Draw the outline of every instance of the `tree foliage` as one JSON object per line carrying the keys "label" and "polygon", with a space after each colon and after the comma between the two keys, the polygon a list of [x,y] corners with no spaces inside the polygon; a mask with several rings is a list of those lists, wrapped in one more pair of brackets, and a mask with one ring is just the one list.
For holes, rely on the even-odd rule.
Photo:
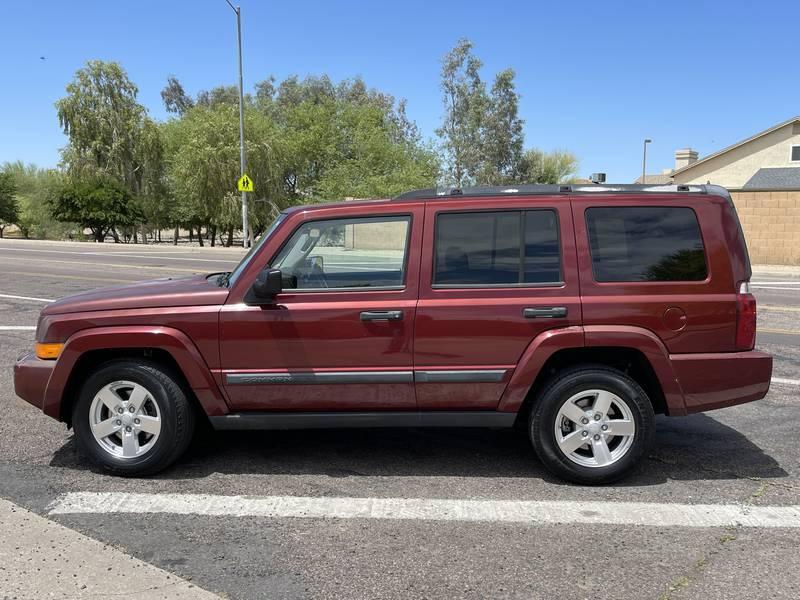
{"label": "tree foliage", "polygon": [[517,176],[521,182],[548,184],[566,183],[576,176],[578,165],[578,160],[572,153],[562,150],[558,150],[548,153],[536,148],[525,151],[522,156]]}
{"label": "tree foliage", "polygon": [[436,132],[440,139],[447,167],[445,183],[459,187],[467,185],[499,185],[523,183],[556,183],[564,181],[573,176],[577,169],[577,159],[573,154],[562,151],[547,153],[537,149],[524,149],[524,122],[519,115],[519,98],[514,81],[515,75],[513,69],[505,69],[496,75],[489,94],[479,74],[482,64],[473,52],[473,45],[469,40],[461,39],[443,59],[441,87],[445,112],[441,126]]}
{"label": "tree foliage", "polygon": [[[445,116],[437,133],[443,154],[423,139],[415,123],[408,117],[405,101],[369,87],[361,77],[335,82],[326,75],[262,79],[244,99],[246,171],[256,185],[250,197],[250,221],[256,232],[265,228],[281,208],[294,204],[357,198],[388,197],[408,189],[445,183],[463,186],[472,184],[555,183],[574,176],[578,163],[570,152],[547,153],[525,146],[513,69],[497,72],[489,91],[481,77],[482,65],[470,41],[462,38],[442,62],[442,87]],[[138,89],[118,63],[91,60],[79,70],[56,105],[59,122],[68,138],[59,171],[48,171],[16,163],[4,166],[17,190],[18,212],[0,214],[0,223],[16,222],[24,236],[74,237],[88,227],[99,242],[109,234],[135,241],[166,228],[182,228],[230,243],[241,226],[241,201],[234,185],[240,174],[239,137],[239,92],[236,86],[222,85],[189,96],[176,76],[170,76],[160,94],[170,118],[165,122],[154,122],[137,99]]]}
{"label": "tree foliage", "polygon": [[447,163],[447,174],[451,183],[459,188],[471,182],[477,177],[482,161],[482,127],[487,104],[486,90],[479,73],[482,63],[472,52],[473,43],[466,39],[460,39],[457,44],[443,59],[441,75],[441,84],[445,114],[442,125],[437,131],[442,141]]}
{"label": "tree foliage", "polygon": [[14,179],[11,174],[4,172],[0,172],[0,238],[2,238],[5,227],[16,222],[18,218],[17,188]]}
{"label": "tree foliage", "polygon": [[18,218],[15,223],[24,237],[49,238],[79,237],[78,226],[74,223],[63,223],[56,220],[51,214],[49,202],[63,183],[61,172],[55,169],[42,169],[18,161],[13,163],[5,163],[2,168],[2,172],[11,176],[15,183],[19,208]]}
{"label": "tree foliage", "polygon": [[131,194],[125,186],[114,178],[106,176],[88,178],[67,182],[50,201],[52,214],[58,220],[64,222],[77,222],[84,228],[89,228],[97,242],[103,242],[109,232],[115,232],[117,227],[131,226],[141,220],[142,215],[138,208],[131,200]]}

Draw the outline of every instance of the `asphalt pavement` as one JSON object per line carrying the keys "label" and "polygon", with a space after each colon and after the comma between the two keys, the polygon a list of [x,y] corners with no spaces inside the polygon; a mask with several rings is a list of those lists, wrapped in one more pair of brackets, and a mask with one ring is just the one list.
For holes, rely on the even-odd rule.
{"label": "asphalt pavement", "polygon": [[[78,453],[71,432],[13,395],[11,368],[16,357],[32,347],[37,314],[46,301],[91,288],[145,279],[231,269],[243,252],[239,249],[0,240],[0,407],[0,496],[21,511],[32,511],[31,527],[55,523],[78,536],[71,544],[100,543],[82,556],[100,555],[113,570],[132,561],[160,577],[166,572],[183,591],[190,585],[227,598],[723,598],[797,598],[800,587],[800,520],[794,516],[800,501],[800,456],[797,449],[800,399],[800,270],[756,269],[752,283],[760,306],[757,346],[775,355],[774,380],[768,397],[761,401],[690,417],[658,418],[656,446],[637,473],[617,485],[589,488],[562,483],[545,472],[522,433],[502,430],[359,430],[225,433],[203,437],[171,470],[150,479],[124,479],[101,474]],[[0,510],[0,556],[21,523]],[[36,597],[29,587],[13,587],[0,564],[0,597]],[[82,597],[89,592],[67,584],[50,586],[37,597]],[[30,576],[46,577],[70,555],[66,550]],[[152,587],[152,597],[170,597],[170,587]],[[73,577],[102,577],[86,565]]]}

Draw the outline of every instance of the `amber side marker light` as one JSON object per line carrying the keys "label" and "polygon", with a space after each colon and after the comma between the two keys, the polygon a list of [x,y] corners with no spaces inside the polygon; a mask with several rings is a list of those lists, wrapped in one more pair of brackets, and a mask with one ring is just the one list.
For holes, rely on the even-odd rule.
{"label": "amber side marker light", "polygon": [[62,343],[37,343],[35,345],[35,355],[40,359],[52,360],[57,359],[63,347]]}

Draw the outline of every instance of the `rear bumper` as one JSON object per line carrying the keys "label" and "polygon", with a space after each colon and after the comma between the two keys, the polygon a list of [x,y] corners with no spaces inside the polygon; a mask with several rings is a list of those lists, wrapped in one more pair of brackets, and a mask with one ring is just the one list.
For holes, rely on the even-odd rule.
{"label": "rear bumper", "polygon": [[56,361],[38,359],[34,354],[29,353],[20,357],[14,365],[14,387],[16,395],[43,411],[46,389]]}
{"label": "rear bumper", "polygon": [[674,371],[682,389],[687,413],[707,411],[761,399],[768,393],[772,372],[772,356],[763,352],[749,351],[750,352],[691,354],[670,355]]}

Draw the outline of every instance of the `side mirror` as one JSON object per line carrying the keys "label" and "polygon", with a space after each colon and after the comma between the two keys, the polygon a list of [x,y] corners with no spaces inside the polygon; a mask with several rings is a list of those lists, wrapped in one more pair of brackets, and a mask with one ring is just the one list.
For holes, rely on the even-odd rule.
{"label": "side mirror", "polygon": [[283,289],[282,280],[282,274],[280,270],[270,268],[259,273],[245,299],[246,303],[251,304],[260,304],[273,301],[276,296],[281,293]]}

